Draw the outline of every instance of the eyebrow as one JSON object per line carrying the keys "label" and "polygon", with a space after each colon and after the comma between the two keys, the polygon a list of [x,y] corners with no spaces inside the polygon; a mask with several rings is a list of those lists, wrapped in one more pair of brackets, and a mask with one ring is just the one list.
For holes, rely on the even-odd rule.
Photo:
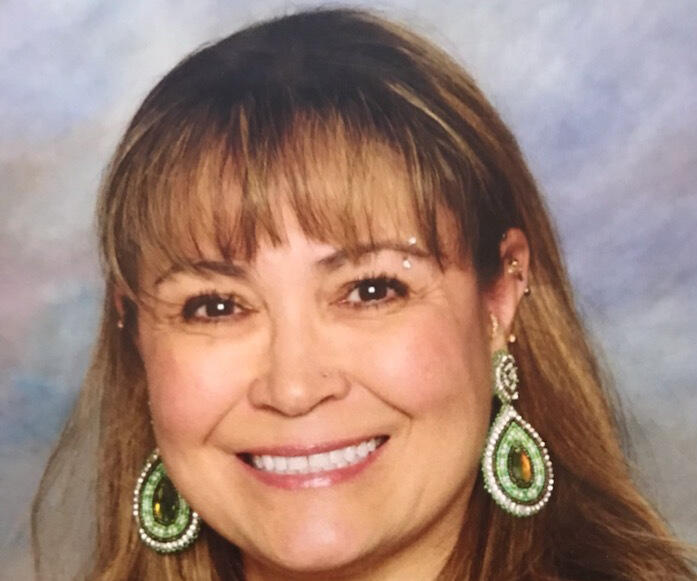
{"label": "eyebrow", "polygon": [[[192,265],[194,271],[208,272],[221,275],[232,278],[244,279],[248,279],[248,270],[235,262],[226,261],[202,260],[197,262]],[[156,279],[154,286],[158,286],[167,279],[186,270],[183,266],[175,265],[168,269]]]}
{"label": "eyebrow", "polygon": [[[415,244],[402,243],[390,241],[383,241],[366,244],[361,244],[344,249],[339,249],[320,259],[315,264],[324,271],[333,271],[348,263],[358,264],[369,255],[388,250],[419,258],[431,258],[431,253],[419,247]],[[193,264],[193,270],[218,274],[232,278],[236,278],[244,280],[249,278],[249,273],[246,267],[232,261],[203,260]],[[156,279],[154,285],[158,286],[168,278],[185,270],[184,267],[176,265],[170,268]]]}
{"label": "eyebrow", "polygon": [[338,268],[349,262],[356,264],[361,262],[368,255],[375,254],[387,250],[398,252],[409,256],[421,258],[429,258],[432,254],[414,244],[401,243],[390,241],[383,241],[369,244],[360,244],[347,249],[340,249],[321,259],[317,263],[322,269],[330,271]]}

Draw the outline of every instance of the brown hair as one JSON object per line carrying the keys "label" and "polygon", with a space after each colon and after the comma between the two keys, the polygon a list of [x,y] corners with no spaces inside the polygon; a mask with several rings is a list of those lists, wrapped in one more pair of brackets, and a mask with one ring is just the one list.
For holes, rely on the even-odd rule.
{"label": "brown hair", "polygon": [[[260,235],[278,243],[282,239],[273,192],[280,190],[307,235],[350,247],[373,230],[371,219],[376,205],[412,208],[423,238],[436,256],[440,256],[439,209],[456,219],[461,256],[473,262],[483,287],[500,275],[499,240],[511,226],[524,230],[530,244],[532,296],[520,304],[514,329],[519,341],[513,347],[525,393],[518,409],[545,438],[555,465],[555,491],[548,506],[537,516],[518,520],[497,509],[478,482],[457,544],[440,579],[500,580],[507,579],[603,580],[697,579],[664,524],[632,484],[619,441],[618,430],[597,364],[576,313],[552,228],[536,187],[513,136],[468,75],[444,53],[413,33],[362,11],[318,9],[261,23],[199,50],[174,68],[150,93],[134,117],[112,161],[101,191],[99,222],[107,289],[100,336],[79,402],[48,465],[34,509],[34,540],[39,571],[54,576],[56,562],[42,559],[60,540],[46,538],[42,516],[51,510],[50,496],[70,473],[76,445],[96,453],[96,547],[82,574],[101,579],[243,579],[238,551],[207,527],[194,547],[178,555],[159,556],[140,544],[131,513],[133,481],[155,443],[149,426],[143,365],[130,333],[117,331],[113,292],[118,287],[127,295],[126,331],[136,325],[136,310],[146,302],[137,281],[143,264],[194,268],[202,243],[212,244],[222,257],[254,254]],[[402,201],[368,196],[360,186],[377,164],[386,162],[408,177]],[[85,434],[98,430],[98,441],[86,444]]]}

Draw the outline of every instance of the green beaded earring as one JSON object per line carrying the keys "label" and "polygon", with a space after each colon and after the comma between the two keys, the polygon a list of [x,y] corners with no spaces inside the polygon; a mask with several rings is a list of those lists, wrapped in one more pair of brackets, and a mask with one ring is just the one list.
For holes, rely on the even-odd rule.
{"label": "green beaded earring", "polygon": [[186,548],[196,540],[200,529],[200,518],[180,495],[167,475],[157,448],[148,459],[137,481],[134,493],[133,512],[142,542],[152,549],[160,553],[178,552]]}
{"label": "green beaded earring", "polygon": [[514,357],[507,350],[499,350],[493,354],[493,374],[494,392],[501,403],[501,407],[490,429],[482,459],[482,469],[485,487],[496,503],[505,511],[515,516],[522,517],[530,516],[540,511],[548,501],[551,495],[554,481],[551,461],[545,444],[536,431],[514,408],[512,402],[518,399],[517,387],[518,383],[517,370]]}

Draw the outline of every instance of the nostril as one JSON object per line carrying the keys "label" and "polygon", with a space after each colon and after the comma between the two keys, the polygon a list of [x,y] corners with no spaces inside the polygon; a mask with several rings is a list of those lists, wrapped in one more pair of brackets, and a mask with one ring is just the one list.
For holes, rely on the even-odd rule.
{"label": "nostril", "polygon": [[305,361],[300,365],[280,365],[272,366],[267,373],[259,377],[250,385],[249,394],[250,402],[257,408],[262,408],[275,411],[285,416],[294,417],[307,414],[323,403],[344,398],[350,392],[350,382],[341,372],[319,365],[314,361]]}

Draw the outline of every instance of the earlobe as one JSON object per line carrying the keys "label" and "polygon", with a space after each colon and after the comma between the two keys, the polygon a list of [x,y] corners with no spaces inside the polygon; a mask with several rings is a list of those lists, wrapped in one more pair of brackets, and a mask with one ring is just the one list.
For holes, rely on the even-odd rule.
{"label": "earlobe", "polygon": [[114,285],[112,288],[111,294],[116,317],[115,325],[120,333],[121,337],[132,341],[138,351],[141,352],[141,340],[137,315],[138,311],[135,301],[121,287]]}
{"label": "earlobe", "polygon": [[121,289],[120,287],[114,287],[112,292],[113,302],[116,311],[118,315],[117,326],[121,329],[123,329],[125,325],[125,305],[124,301],[125,297],[125,293]]}
{"label": "earlobe", "polygon": [[121,286],[114,285],[111,290],[111,294],[116,317],[116,326],[122,330],[126,329],[134,333],[136,326],[136,304],[129,294]]}
{"label": "earlobe", "polygon": [[498,276],[485,293],[485,302],[491,322],[491,336],[492,350],[503,349],[510,335],[518,304],[528,288],[530,257],[529,245],[525,234],[519,228],[511,228],[503,236],[499,246],[499,254],[501,267]]}

